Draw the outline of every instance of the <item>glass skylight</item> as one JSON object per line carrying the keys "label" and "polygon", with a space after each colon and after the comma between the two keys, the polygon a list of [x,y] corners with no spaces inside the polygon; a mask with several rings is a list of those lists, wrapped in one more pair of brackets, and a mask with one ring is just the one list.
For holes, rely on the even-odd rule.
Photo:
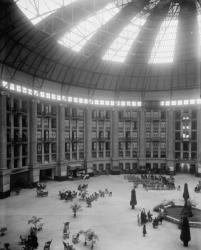
{"label": "glass skylight", "polygon": [[113,3],[107,4],[104,8],[97,12],[96,13],[77,25],[76,27],[72,28],[70,32],[66,33],[58,42],[63,45],[74,50],[75,51],[80,51],[91,37],[95,34],[98,29],[105,24],[119,12],[121,10]]}
{"label": "glass skylight", "polygon": [[54,12],[58,9],[64,6],[66,6],[78,0],[16,0],[16,3],[21,10],[34,25],[38,23],[49,15]]}
{"label": "glass skylight", "polygon": [[[200,4],[197,3],[197,19],[198,23],[199,37],[199,44],[201,44],[201,8]],[[199,55],[201,58],[201,49],[199,45]]]}
{"label": "glass skylight", "polygon": [[119,35],[113,42],[103,57],[103,60],[115,61],[116,62],[124,62],[129,51],[133,43],[141,30],[147,19],[147,18],[150,14],[151,13],[144,14],[145,9],[151,9],[155,7],[159,1],[151,1],[149,5],[148,5],[130,21],[130,22],[122,31]]}
{"label": "glass skylight", "polygon": [[168,15],[163,22],[161,26],[154,45],[149,62],[150,63],[172,63],[174,58],[174,53],[176,37],[176,34],[178,22],[178,16],[180,11],[180,7],[179,4],[171,4],[170,8],[169,9]]}

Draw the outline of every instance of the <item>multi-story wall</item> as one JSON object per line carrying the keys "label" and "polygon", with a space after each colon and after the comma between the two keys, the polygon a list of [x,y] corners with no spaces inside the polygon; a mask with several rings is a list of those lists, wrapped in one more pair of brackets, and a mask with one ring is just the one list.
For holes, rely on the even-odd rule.
{"label": "multi-story wall", "polygon": [[7,95],[0,94],[0,197],[7,197],[11,189],[20,182],[34,183],[44,177],[54,179],[66,179],[70,171],[76,167],[81,166],[81,168],[104,172],[117,168],[124,172],[132,172],[137,169],[144,168],[159,171],[170,169],[179,172],[187,172],[200,175],[200,160],[201,140],[199,132],[201,128],[201,113],[199,105],[183,106],[161,106],[157,103],[147,102],[140,107],[98,107],[91,104],[84,105],[53,101],[46,101],[38,97],[31,97],[11,92]]}

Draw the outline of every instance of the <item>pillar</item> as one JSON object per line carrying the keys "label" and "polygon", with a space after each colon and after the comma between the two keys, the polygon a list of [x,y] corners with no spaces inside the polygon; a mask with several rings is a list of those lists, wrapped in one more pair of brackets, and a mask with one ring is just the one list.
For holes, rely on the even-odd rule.
{"label": "pillar", "polygon": [[30,183],[34,184],[38,182],[39,180],[40,172],[39,167],[37,163],[37,101],[34,99],[30,101],[30,127],[29,125],[30,133],[30,170],[29,174],[30,172],[29,178],[30,176]]}
{"label": "pillar", "polygon": [[196,171],[196,175],[200,177],[201,177],[201,108],[199,107],[197,115],[197,158]]}
{"label": "pillar", "polygon": [[92,169],[92,111],[90,107],[88,107],[85,112],[85,160],[86,168],[88,169]]}
{"label": "pillar", "polygon": [[140,118],[139,121],[139,165],[140,167],[144,167],[146,164],[146,156],[145,151],[146,139],[145,135],[146,137],[145,124],[145,109],[142,107],[139,113]]}
{"label": "pillar", "polygon": [[57,125],[58,128],[57,133],[57,140],[58,144],[57,148],[58,162],[58,166],[56,170],[56,174],[55,179],[60,181],[68,179],[67,178],[67,165],[65,161],[65,135],[64,137],[65,129],[65,107],[62,105],[61,104],[58,108]]}
{"label": "pillar", "polygon": [[174,115],[173,110],[168,110],[167,113],[167,124],[166,128],[167,132],[167,166],[169,170],[174,172],[175,171],[174,154],[175,148],[174,144],[175,132],[174,119]]}
{"label": "pillar", "polygon": [[7,169],[7,137],[6,116],[6,96],[0,93],[0,199],[8,197],[10,194],[10,170]]}
{"label": "pillar", "polygon": [[118,121],[119,123],[118,116],[118,110],[113,110],[112,113],[112,120],[111,124],[112,128],[112,169],[119,168],[119,163],[118,152],[119,148],[118,133],[119,133],[118,130]]}

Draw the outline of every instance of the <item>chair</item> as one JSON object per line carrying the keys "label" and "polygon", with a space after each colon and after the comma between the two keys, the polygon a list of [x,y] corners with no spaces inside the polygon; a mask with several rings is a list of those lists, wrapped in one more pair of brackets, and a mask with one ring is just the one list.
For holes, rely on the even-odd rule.
{"label": "chair", "polygon": [[44,249],[45,250],[50,250],[50,247],[52,240],[50,241],[45,242]]}
{"label": "chair", "polygon": [[37,231],[42,231],[44,223],[40,223],[38,226]]}
{"label": "chair", "polygon": [[2,227],[1,229],[0,227],[0,236],[4,236],[7,230],[7,228],[6,227]]}

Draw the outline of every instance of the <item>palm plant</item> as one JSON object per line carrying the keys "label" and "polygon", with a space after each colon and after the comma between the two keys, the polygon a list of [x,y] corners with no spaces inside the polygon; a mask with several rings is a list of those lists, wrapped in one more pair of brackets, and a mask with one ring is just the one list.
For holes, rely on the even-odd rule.
{"label": "palm plant", "polygon": [[35,229],[39,228],[37,226],[38,222],[39,222],[43,219],[41,218],[36,216],[32,216],[32,218],[28,220],[28,224],[33,224],[33,228]]}
{"label": "palm plant", "polygon": [[78,234],[83,234],[85,238],[84,246],[85,245],[87,245],[87,241],[89,241],[91,244],[91,249],[93,249],[94,245],[99,238],[98,237],[96,233],[90,229],[89,229],[85,231],[82,230],[78,232],[80,233]]}
{"label": "palm plant", "polygon": [[82,207],[79,203],[75,202],[71,205],[71,210],[72,208],[74,218],[76,218],[77,212],[82,210]]}

